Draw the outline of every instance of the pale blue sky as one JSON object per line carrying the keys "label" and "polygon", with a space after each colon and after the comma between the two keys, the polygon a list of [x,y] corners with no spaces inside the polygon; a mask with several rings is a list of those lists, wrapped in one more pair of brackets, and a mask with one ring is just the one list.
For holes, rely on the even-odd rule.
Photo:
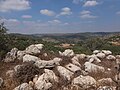
{"label": "pale blue sky", "polygon": [[69,33],[88,32],[109,32],[120,31],[120,0],[0,0],[0,12],[1,22],[4,21],[10,33],[20,33],[31,34],[50,33]]}

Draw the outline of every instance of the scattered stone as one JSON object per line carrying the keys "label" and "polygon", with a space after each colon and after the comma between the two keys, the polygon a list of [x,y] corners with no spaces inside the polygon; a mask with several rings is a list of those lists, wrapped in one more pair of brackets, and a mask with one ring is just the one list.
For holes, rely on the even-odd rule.
{"label": "scattered stone", "polygon": [[100,71],[104,72],[105,71],[104,67],[100,66],[94,64],[89,62],[85,62],[84,67],[85,65],[85,71],[90,72],[95,72]]}
{"label": "scattered stone", "polygon": [[18,51],[17,54],[17,59],[21,61],[23,60],[23,56],[26,54],[25,51]]}
{"label": "scattered stone", "polygon": [[116,58],[116,57],[112,55],[108,55],[106,58],[106,59],[111,60],[115,60]]}
{"label": "scattered stone", "polygon": [[116,88],[112,86],[101,86],[96,90],[116,90]]}
{"label": "scattered stone", "polygon": [[99,86],[106,85],[104,84],[111,85],[114,83],[112,79],[110,78],[103,78],[99,80],[98,79],[97,83]]}
{"label": "scattered stone", "polygon": [[57,66],[57,69],[59,73],[64,79],[64,80],[68,80],[69,81],[73,75],[74,73],[65,68],[61,66]]}
{"label": "scattered stone", "polygon": [[17,59],[17,55],[18,49],[17,48],[13,48],[10,52],[7,53],[5,58],[4,61],[5,62],[13,62]]}
{"label": "scattered stone", "polygon": [[86,55],[84,54],[76,54],[76,57],[79,59],[85,59],[86,57]]}
{"label": "scattered stone", "polygon": [[72,63],[72,64],[76,65],[80,67],[81,67],[81,64],[79,62],[78,57],[75,56],[71,59]]}
{"label": "scattered stone", "polygon": [[66,68],[74,73],[81,72],[81,68],[73,64],[69,63],[69,64],[65,66]]}
{"label": "scattered stone", "polygon": [[14,89],[12,90],[33,90],[33,89],[28,83],[24,83],[20,85]]}
{"label": "scattered stone", "polygon": [[44,71],[46,72],[44,73],[40,76],[39,77],[37,81],[35,83],[35,88],[38,90],[47,90],[53,86],[52,83],[55,82],[53,83],[58,82],[58,78],[52,70],[45,69]]}
{"label": "scattered stone", "polygon": [[62,56],[66,56],[69,57],[74,56],[74,54],[73,50],[69,49],[67,49],[63,52],[58,51],[60,52],[58,53]]}
{"label": "scattered stone", "polygon": [[97,54],[100,53],[100,50],[95,50],[94,49],[93,54]]}
{"label": "scattered stone", "polygon": [[52,60],[47,60],[49,61],[42,60],[36,61],[35,64],[38,68],[50,68],[54,67],[58,65],[60,65],[60,61],[62,61],[62,59],[60,58],[55,58]]}
{"label": "scattered stone", "polygon": [[101,59],[105,58],[106,55],[103,53],[99,53],[95,55],[97,56],[97,57]]}
{"label": "scattered stone", "polygon": [[42,47],[43,49],[43,44],[34,44],[36,45],[31,45],[27,47],[25,51],[27,54],[36,55],[40,54]]}
{"label": "scattered stone", "polygon": [[102,50],[102,52],[106,55],[111,55],[113,53],[111,51],[107,50]]}
{"label": "scattered stone", "polygon": [[86,89],[92,87],[96,87],[96,81],[93,77],[89,76],[81,76],[81,75],[73,79],[72,84],[78,85],[79,86],[83,88],[84,89]]}
{"label": "scattered stone", "polygon": [[38,57],[27,54],[23,57],[23,62],[35,62],[40,60],[40,58],[38,58]]}

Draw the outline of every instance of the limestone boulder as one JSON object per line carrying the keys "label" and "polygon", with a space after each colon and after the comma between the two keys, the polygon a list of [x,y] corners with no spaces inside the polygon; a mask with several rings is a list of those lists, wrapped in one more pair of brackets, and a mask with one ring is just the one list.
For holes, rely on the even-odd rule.
{"label": "limestone boulder", "polygon": [[28,83],[24,83],[20,85],[13,89],[14,90],[33,90],[33,89]]}
{"label": "limestone boulder", "polygon": [[94,64],[89,62],[85,62],[84,67],[85,65],[85,71],[90,72],[95,72],[100,71],[104,72],[105,71],[104,67],[100,66]]}
{"label": "limestone boulder", "polygon": [[27,55],[23,56],[23,62],[35,62],[40,60],[41,59],[37,57],[32,55],[26,54]]}
{"label": "limestone boulder", "polygon": [[87,89],[91,87],[96,87],[96,81],[93,77],[89,76],[83,76],[81,75],[73,79],[72,83],[73,85],[77,85],[84,89]]}
{"label": "limestone boulder", "polygon": [[25,51],[18,51],[17,54],[17,59],[19,60],[23,60],[23,56],[26,54]]}
{"label": "limestone boulder", "polygon": [[52,70],[45,69],[44,71],[46,72],[44,73],[40,76],[38,78],[36,82],[35,83],[35,88],[38,90],[47,90],[53,86],[52,83],[57,83],[58,82],[58,78]]}
{"label": "limestone boulder", "polygon": [[66,68],[74,73],[80,72],[81,70],[81,68],[71,63],[70,63],[64,67],[66,67]]}
{"label": "limestone boulder", "polygon": [[55,58],[52,60],[47,60],[49,61],[42,60],[36,61],[35,64],[38,68],[50,68],[54,67],[61,64],[59,63],[63,60],[60,58]]}
{"label": "limestone boulder", "polygon": [[101,59],[105,58],[106,55],[105,54],[101,52],[101,53],[96,54],[97,57]]}
{"label": "limestone boulder", "polygon": [[102,52],[106,55],[111,55],[113,53],[111,51],[107,50],[102,50]]}
{"label": "limestone boulder", "polygon": [[60,66],[57,66],[57,71],[59,72],[60,76],[62,76],[64,79],[69,81],[73,75],[74,73],[70,71],[64,67]]}
{"label": "limestone boulder", "polygon": [[7,53],[5,58],[4,61],[7,62],[13,62],[17,59],[17,55],[18,49],[17,48],[13,48],[10,52]]}
{"label": "limestone boulder", "polygon": [[36,55],[40,54],[41,50],[42,49],[44,45],[42,44],[34,44],[36,45],[31,45],[27,47],[25,51],[27,54]]}
{"label": "limestone boulder", "polygon": [[69,57],[74,56],[74,54],[73,50],[69,49],[67,49],[63,52],[58,51],[60,52],[58,53],[62,56],[68,56]]}
{"label": "limestone boulder", "polygon": [[116,58],[116,57],[112,55],[109,55],[105,58],[108,60],[115,60]]}

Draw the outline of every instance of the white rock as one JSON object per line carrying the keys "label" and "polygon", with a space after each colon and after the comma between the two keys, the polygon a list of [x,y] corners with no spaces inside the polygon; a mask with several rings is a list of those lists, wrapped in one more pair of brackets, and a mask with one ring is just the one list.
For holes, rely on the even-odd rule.
{"label": "white rock", "polygon": [[102,61],[94,54],[89,56],[88,55],[87,60],[92,63],[93,62],[101,63],[100,62]]}
{"label": "white rock", "polygon": [[60,58],[55,58],[52,60],[47,60],[49,61],[42,60],[36,61],[35,64],[38,68],[49,68],[57,66],[55,65],[60,65],[60,61],[62,61],[62,59]]}
{"label": "white rock", "polygon": [[102,52],[106,55],[111,55],[113,53],[111,51],[107,50],[102,50]]}
{"label": "white rock", "polygon": [[42,50],[44,45],[42,44],[35,44],[36,47],[40,50]]}
{"label": "white rock", "polygon": [[38,79],[38,75],[34,75],[36,76],[33,78],[33,83],[37,83],[36,82]]}
{"label": "white rock", "polygon": [[120,59],[120,55],[116,55],[116,58],[119,59]]}
{"label": "white rock", "polygon": [[17,48],[13,48],[10,52],[8,52],[4,60],[6,62],[14,62],[15,61],[17,57],[17,53],[18,49]]}
{"label": "white rock", "polygon": [[40,60],[40,58],[38,58],[38,57],[27,54],[24,56],[23,57],[23,62],[32,62],[30,61],[35,62]]}
{"label": "white rock", "polygon": [[33,89],[28,83],[24,83],[20,85],[14,89],[12,90],[33,90]]}
{"label": "white rock", "polygon": [[96,56],[101,59],[105,58],[106,55],[103,53],[98,53]]}
{"label": "white rock", "polygon": [[25,51],[18,51],[17,54],[17,59],[19,60],[23,60],[23,56],[25,55]]}
{"label": "white rock", "polygon": [[38,48],[41,48],[36,46],[38,45],[29,45],[31,46],[27,47],[25,51],[27,54],[36,55],[40,54],[41,51],[39,50],[42,50]]}
{"label": "white rock", "polygon": [[6,76],[11,77],[9,78],[13,78],[14,74],[14,70],[9,70],[6,72]]}
{"label": "white rock", "polygon": [[52,83],[54,83],[58,82],[58,78],[52,70],[45,69],[44,71],[46,72],[44,73],[40,76],[39,77],[37,81],[35,83],[35,88],[38,90],[47,90],[53,86]]}
{"label": "white rock", "polygon": [[86,57],[86,55],[84,54],[76,54],[76,57],[79,59],[85,59]]}
{"label": "white rock", "polygon": [[2,86],[4,81],[2,80],[4,79],[0,78],[0,88]]}
{"label": "white rock", "polygon": [[84,89],[86,89],[92,87],[96,87],[96,81],[93,77],[89,76],[81,76],[83,77],[79,76],[75,78],[74,78],[72,82],[72,84],[74,84],[79,86],[83,88]]}
{"label": "white rock", "polygon": [[116,64],[120,64],[120,59],[116,59]]}
{"label": "white rock", "polygon": [[54,81],[55,82],[59,82],[58,79],[58,78],[53,71],[48,69],[44,69],[44,71],[47,77],[50,82]]}
{"label": "white rock", "polygon": [[112,55],[108,55],[106,58],[106,59],[111,60],[115,60],[116,58],[116,57]]}
{"label": "white rock", "polygon": [[84,67],[85,65],[85,71],[90,72],[95,72],[100,71],[104,72],[105,71],[104,67],[100,66],[94,64],[89,62],[85,62]]}
{"label": "white rock", "polygon": [[67,49],[63,52],[58,51],[60,52],[58,53],[62,56],[68,56],[69,57],[74,55],[74,54],[73,50],[69,49]]}
{"label": "white rock", "polygon": [[109,84],[112,83],[110,84],[114,83],[112,79],[110,78],[103,78],[97,81],[98,85],[106,84],[109,83]]}
{"label": "white rock", "polygon": [[101,86],[96,90],[116,90],[116,88],[112,86]]}
{"label": "white rock", "polygon": [[64,67],[68,68],[67,69],[75,73],[76,71],[76,73],[81,71],[81,68],[73,64],[70,63]]}
{"label": "white rock", "polygon": [[79,62],[78,57],[75,56],[71,59],[72,63],[72,64],[76,65],[80,67],[81,67],[81,64]]}
{"label": "white rock", "polygon": [[57,66],[57,69],[59,73],[64,79],[69,81],[74,73],[65,68],[61,66]]}
{"label": "white rock", "polygon": [[100,53],[100,50],[95,50],[94,49],[93,54],[97,54]]}

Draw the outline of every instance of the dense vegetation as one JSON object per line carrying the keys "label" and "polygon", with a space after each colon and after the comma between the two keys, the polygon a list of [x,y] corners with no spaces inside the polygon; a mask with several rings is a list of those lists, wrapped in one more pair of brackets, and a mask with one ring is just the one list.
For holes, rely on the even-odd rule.
{"label": "dense vegetation", "polygon": [[[1,23],[0,26],[0,57],[1,59],[5,57],[5,54],[13,48],[15,47],[19,49],[19,50],[23,50],[28,46],[32,44],[41,43],[43,43],[45,46],[45,50],[48,51],[59,52],[57,51],[62,51],[66,48],[59,47],[55,47],[55,45],[60,45],[62,43],[68,43],[73,44],[75,45],[71,47],[74,51],[76,53],[81,53],[90,54],[93,50],[98,49],[102,50],[103,49],[107,49],[111,50],[115,54],[120,54],[120,46],[114,45],[111,44],[110,41],[115,41],[120,42],[120,36],[118,35],[116,36],[114,35],[110,37],[105,38],[101,37],[103,35],[104,36],[108,35],[103,33],[96,34],[92,33],[76,34],[72,36],[72,33],[71,35],[67,35],[62,37],[63,36],[48,36],[40,37],[36,35],[37,36],[33,35],[29,35],[15,34],[7,34],[7,29],[4,25],[4,23]],[[47,37],[47,38],[51,38],[56,39],[54,40],[59,42],[55,43],[57,42],[44,41],[43,39]]]}

